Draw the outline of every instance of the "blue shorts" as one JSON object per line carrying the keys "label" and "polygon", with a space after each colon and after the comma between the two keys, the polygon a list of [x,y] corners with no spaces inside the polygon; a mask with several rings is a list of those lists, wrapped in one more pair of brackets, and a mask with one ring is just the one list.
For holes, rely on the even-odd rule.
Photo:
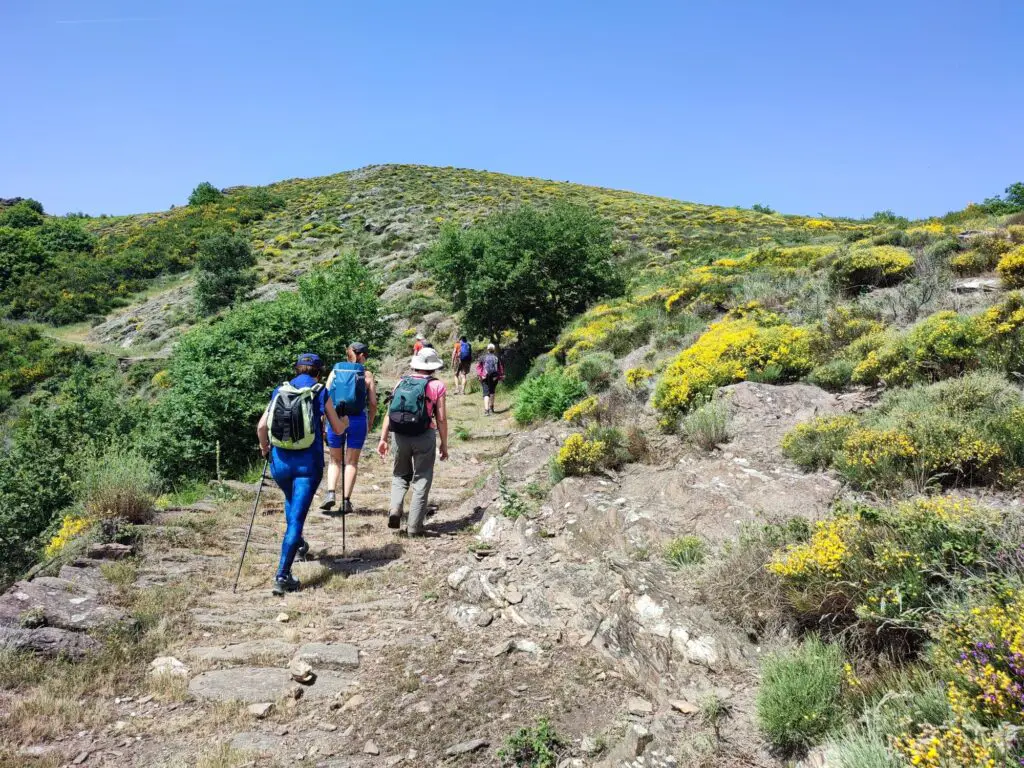
{"label": "blue shorts", "polygon": [[[349,425],[346,432],[348,449],[361,450],[364,446],[368,430],[367,416],[365,412],[358,415],[349,416]],[[336,434],[328,422],[327,429],[327,443],[329,447],[339,449],[344,447],[342,436]]]}

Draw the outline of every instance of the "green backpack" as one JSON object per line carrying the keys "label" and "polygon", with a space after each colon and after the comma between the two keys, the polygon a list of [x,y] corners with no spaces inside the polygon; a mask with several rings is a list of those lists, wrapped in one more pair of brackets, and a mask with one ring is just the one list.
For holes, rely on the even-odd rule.
{"label": "green backpack", "polygon": [[388,412],[390,428],[395,434],[410,435],[421,435],[430,428],[431,418],[428,410],[426,388],[431,378],[408,376],[402,378],[393,393]]}
{"label": "green backpack", "polygon": [[319,430],[319,425],[314,423],[315,406],[314,401],[324,387],[319,383],[311,387],[298,388],[286,381],[278,389],[270,404],[268,411],[269,436],[271,445],[286,450],[302,450],[312,446]]}

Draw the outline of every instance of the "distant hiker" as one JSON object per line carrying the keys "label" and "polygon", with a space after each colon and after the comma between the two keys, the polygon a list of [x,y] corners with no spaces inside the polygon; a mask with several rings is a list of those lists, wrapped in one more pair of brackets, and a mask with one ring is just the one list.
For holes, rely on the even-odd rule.
{"label": "distant hiker", "polygon": [[395,453],[391,494],[388,518],[388,528],[399,529],[406,494],[412,485],[412,498],[408,512],[407,535],[420,536],[425,534],[423,526],[427,510],[436,452],[442,461],[448,460],[448,429],[446,403],[446,387],[443,381],[433,377],[433,372],[444,366],[443,362],[433,349],[423,349],[410,360],[411,373],[400,380],[394,389],[387,417],[384,421],[377,451],[383,460],[390,450],[389,437],[393,437]]}
{"label": "distant hiker", "polygon": [[452,366],[455,371],[456,384],[455,389],[455,394],[461,395],[465,394],[467,379],[471,368],[472,358],[472,348],[466,336],[462,336],[455,344],[452,354],[451,361]]}
{"label": "distant hiker", "polygon": [[414,341],[413,350],[413,354],[414,356],[420,352],[426,345],[427,347],[426,338],[421,334],[417,334]]}
{"label": "distant hiker", "polygon": [[261,452],[266,457],[269,453],[271,476],[285,495],[285,513],[287,525],[273,591],[276,596],[298,590],[301,585],[291,574],[292,564],[299,550],[308,551],[308,546],[302,537],[305,518],[323,474],[323,419],[325,415],[337,434],[344,433],[348,419],[339,415],[319,382],[323,364],[317,354],[305,353],[299,356],[295,365],[295,377],[276,388],[257,428]]}
{"label": "distant hiker", "polygon": [[348,417],[348,428],[342,436],[338,434],[327,424],[326,439],[330,456],[327,472],[327,491],[319,509],[327,513],[336,505],[336,490],[343,466],[342,491],[343,499],[341,509],[342,514],[352,513],[351,497],[358,472],[358,464],[369,427],[375,420],[377,408],[377,398],[375,381],[372,373],[365,368],[368,356],[368,348],[364,343],[354,342],[346,350],[347,360],[336,364],[327,380],[326,387],[328,394],[338,413]]}
{"label": "distant hiker", "polygon": [[496,385],[505,378],[504,366],[497,354],[495,344],[491,343],[487,347],[487,353],[477,362],[477,376],[481,383],[483,395],[485,415],[490,415],[494,413]]}

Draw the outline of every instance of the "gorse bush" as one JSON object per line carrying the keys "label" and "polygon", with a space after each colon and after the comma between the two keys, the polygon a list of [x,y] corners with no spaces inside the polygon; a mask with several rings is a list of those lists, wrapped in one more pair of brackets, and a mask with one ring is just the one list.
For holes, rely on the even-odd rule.
{"label": "gorse bush", "polygon": [[662,426],[670,427],[699,399],[709,397],[717,387],[741,381],[769,369],[775,370],[778,381],[794,380],[808,373],[813,367],[810,331],[768,318],[772,325],[762,325],[751,319],[723,320],[712,325],[695,344],[678,355],[667,368],[655,390],[654,405],[662,414]]}
{"label": "gorse bush", "polygon": [[355,338],[379,350],[388,336],[388,326],[381,316],[377,285],[354,257],[348,256],[328,268],[317,270],[300,279],[296,293],[283,293],[273,300],[239,307],[185,334],[174,350],[168,367],[170,386],[156,404],[152,432],[146,439],[147,455],[152,457],[162,477],[171,481],[212,476],[218,441],[223,469],[237,472],[248,466],[256,449],[255,426],[273,387],[290,378],[296,355],[310,350],[320,355],[327,367],[344,358],[346,345]]}
{"label": "gorse bush", "polygon": [[1024,287],[1024,246],[1020,246],[1015,249],[1010,251],[1000,258],[996,269],[1004,285],[1009,288],[1019,288]]}
{"label": "gorse bush", "polygon": [[529,378],[520,385],[516,392],[516,402],[513,413],[516,423],[527,424],[545,418],[560,418],[575,403],[587,395],[586,386],[579,378],[563,369],[557,368],[537,376]]}
{"label": "gorse bush", "polygon": [[608,388],[618,373],[614,357],[611,353],[592,353],[583,356],[570,368],[587,386],[589,392],[600,392]]}
{"label": "gorse bush", "polygon": [[900,248],[882,245],[868,248],[854,248],[837,256],[830,266],[830,279],[839,290],[848,295],[853,295],[871,288],[894,285],[911,276],[915,260],[908,252]]}
{"label": "gorse bush", "polygon": [[1009,484],[1017,482],[1024,457],[1024,401],[1019,390],[997,374],[976,373],[957,379],[890,392],[876,407],[860,416],[825,417],[795,428],[783,440],[783,451],[806,470],[834,465],[855,487],[893,491],[909,481],[919,486],[934,483],[946,486],[999,482]]}
{"label": "gorse bush", "polygon": [[812,635],[792,651],[767,658],[763,661],[761,671],[761,684],[756,703],[757,721],[763,733],[776,748],[788,752],[797,752],[818,743],[841,727],[845,718],[845,708],[843,696],[844,678],[844,663],[841,649],[837,645],[825,644]]}
{"label": "gorse bush", "polygon": [[776,552],[767,569],[783,579],[785,601],[803,626],[859,634],[866,643],[895,656],[904,656],[919,648],[944,599],[953,599],[966,579],[987,577],[1017,544],[1006,542],[999,513],[967,499],[933,496],[891,506],[840,505],[831,518],[818,523],[809,539]]}
{"label": "gorse bush", "polygon": [[558,452],[556,461],[564,475],[570,476],[591,474],[597,472],[601,467],[607,454],[608,446],[604,441],[587,439],[583,434],[573,434],[568,437]]}
{"label": "gorse bush", "polygon": [[90,456],[83,463],[82,476],[79,482],[79,497],[88,518],[95,520],[110,518],[119,518],[132,523],[147,523],[152,515],[154,502],[161,486],[161,482],[150,462],[135,451],[118,448],[112,448],[101,454]]}

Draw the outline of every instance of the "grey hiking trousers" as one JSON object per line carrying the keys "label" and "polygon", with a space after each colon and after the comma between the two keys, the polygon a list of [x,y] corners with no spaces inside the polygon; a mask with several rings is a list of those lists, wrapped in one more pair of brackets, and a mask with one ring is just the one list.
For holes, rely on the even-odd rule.
{"label": "grey hiking trousers", "polygon": [[417,534],[422,532],[428,504],[429,492],[432,484],[434,467],[436,459],[436,430],[428,429],[424,434],[413,436],[393,434],[394,463],[390,507],[391,511],[401,513],[407,492],[412,484],[412,499],[409,506],[407,530],[409,534]]}

